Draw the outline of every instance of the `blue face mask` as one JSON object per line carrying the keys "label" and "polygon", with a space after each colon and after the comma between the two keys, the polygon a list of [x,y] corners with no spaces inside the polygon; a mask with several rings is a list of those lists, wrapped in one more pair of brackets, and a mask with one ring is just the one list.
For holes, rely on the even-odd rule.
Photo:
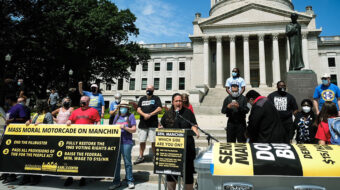
{"label": "blue face mask", "polygon": [[236,72],[232,72],[232,76],[235,77],[237,76],[237,73]]}
{"label": "blue face mask", "polygon": [[329,85],[328,80],[322,80],[322,84],[324,85],[328,85],[328,83]]}
{"label": "blue face mask", "polygon": [[120,109],[120,113],[122,114],[126,114],[128,112],[128,108],[123,107],[121,108]]}

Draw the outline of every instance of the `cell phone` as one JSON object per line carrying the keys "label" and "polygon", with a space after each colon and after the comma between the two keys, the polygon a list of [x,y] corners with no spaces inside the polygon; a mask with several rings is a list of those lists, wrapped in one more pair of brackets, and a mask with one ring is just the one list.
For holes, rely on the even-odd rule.
{"label": "cell phone", "polygon": [[235,103],[236,101],[237,100],[232,100],[232,103]]}

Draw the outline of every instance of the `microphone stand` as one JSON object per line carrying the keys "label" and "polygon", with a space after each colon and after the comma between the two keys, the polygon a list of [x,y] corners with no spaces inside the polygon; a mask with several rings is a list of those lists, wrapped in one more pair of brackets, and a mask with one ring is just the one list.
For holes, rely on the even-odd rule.
{"label": "microphone stand", "polygon": [[[203,130],[197,125],[197,128],[203,133],[207,136],[206,138],[208,142],[208,146],[209,145],[211,144],[211,140],[213,140],[217,142],[219,142],[219,140],[218,140],[210,134],[207,132]],[[182,116],[177,112],[176,111],[176,116],[182,119],[186,122],[190,124],[191,126],[195,126],[196,124],[193,123]]]}

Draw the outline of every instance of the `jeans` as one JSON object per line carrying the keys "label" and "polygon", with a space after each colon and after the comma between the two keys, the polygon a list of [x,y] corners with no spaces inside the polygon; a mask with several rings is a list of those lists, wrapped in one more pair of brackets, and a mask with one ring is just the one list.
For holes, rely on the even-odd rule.
{"label": "jeans", "polygon": [[120,178],[121,162],[121,155],[123,155],[124,163],[126,174],[126,179],[128,184],[134,182],[132,170],[132,168],[131,153],[133,145],[131,144],[121,144],[120,151],[119,155],[118,156],[117,164],[116,168],[114,181],[113,181],[115,184],[120,182]]}

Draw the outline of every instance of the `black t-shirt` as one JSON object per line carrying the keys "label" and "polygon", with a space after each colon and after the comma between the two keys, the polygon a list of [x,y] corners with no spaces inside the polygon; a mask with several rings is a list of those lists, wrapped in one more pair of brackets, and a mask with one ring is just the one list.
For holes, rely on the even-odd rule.
{"label": "black t-shirt", "polygon": [[317,131],[317,127],[315,123],[316,116],[315,116],[313,111],[311,111],[311,112],[307,114],[303,112],[298,112],[295,117],[294,124],[294,129],[292,133],[291,135],[290,133],[290,139],[292,139],[294,135],[295,130],[297,131],[296,135],[296,139],[297,143],[302,144],[317,144],[317,140],[315,137]]}
{"label": "black t-shirt", "polygon": [[[162,105],[162,104],[159,97],[157,96],[153,96],[148,100],[147,96],[143,96],[139,101],[138,103],[138,107],[145,113],[151,113],[157,109],[159,106],[161,109]],[[143,116],[140,116],[140,119],[139,128],[157,128],[158,126],[158,115],[159,114],[151,116],[148,120],[145,120]]]}
{"label": "black t-shirt", "polygon": [[268,99],[272,102],[279,113],[281,120],[285,120],[291,118],[292,120],[292,115],[295,110],[298,110],[298,107],[295,99],[291,94],[287,93],[282,94],[282,95],[277,91],[275,91],[268,96]]}

